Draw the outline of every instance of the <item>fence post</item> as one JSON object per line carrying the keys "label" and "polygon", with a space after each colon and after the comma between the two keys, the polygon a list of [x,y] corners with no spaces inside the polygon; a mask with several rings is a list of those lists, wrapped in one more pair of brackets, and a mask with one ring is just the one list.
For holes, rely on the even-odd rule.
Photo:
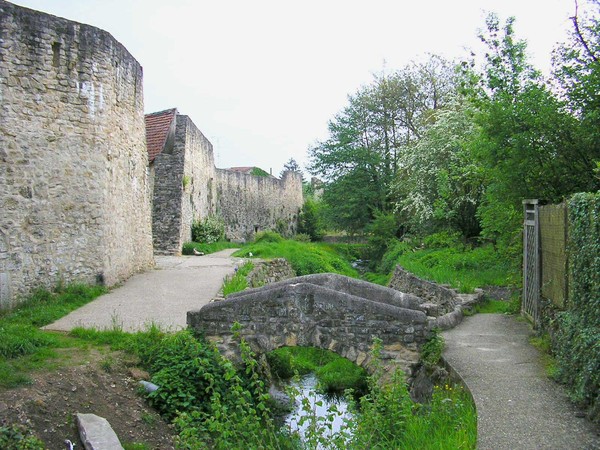
{"label": "fence post", "polygon": [[539,228],[539,200],[535,199],[523,200],[524,210],[523,257],[523,288],[521,312],[525,316],[533,323],[534,329],[539,323],[540,283],[540,246],[539,237],[540,233]]}

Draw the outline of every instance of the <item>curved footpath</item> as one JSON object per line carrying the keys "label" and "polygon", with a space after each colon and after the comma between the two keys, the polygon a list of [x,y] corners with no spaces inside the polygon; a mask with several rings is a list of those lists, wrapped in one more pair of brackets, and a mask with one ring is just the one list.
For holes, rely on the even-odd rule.
{"label": "curved footpath", "polygon": [[117,327],[128,332],[143,330],[152,322],[165,330],[181,329],[186,327],[187,311],[198,309],[215,297],[222,286],[224,277],[233,273],[235,265],[243,261],[230,256],[236,249],[229,249],[204,256],[157,256],[155,269],[133,276],[120,286],[44,328],[49,330],[68,331],[77,326],[100,329],[111,329]]}
{"label": "curved footpath", "polygon": [[446,343],[444,358],[448,363],[462,378],[470,390],[476,403],[478,418],[478,450],[536,450],[545,449],[568,450],[600,450],[600,429],[584,418],[580,418],[577,410],[569,401],[563,387],[547,378],[541,360],[541,355],[528,341],[532,333],[528,324],[510,316],[498,314],[479,314],[466,318],[456,328],[443,332]]}

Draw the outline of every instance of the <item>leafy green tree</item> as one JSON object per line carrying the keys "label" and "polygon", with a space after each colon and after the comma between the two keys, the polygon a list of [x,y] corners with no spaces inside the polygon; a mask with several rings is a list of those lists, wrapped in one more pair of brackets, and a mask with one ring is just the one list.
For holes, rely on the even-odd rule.
{"label": "leafy green tree", "polygon": [[398,199],[397,208],[406,217],[410,218],[416,229],[427,233],[449,228],[460,231],[464,238],[479,236],[480,228],[476,212],[481,202],[485,187],[483,171],[480,165],[472,158],[470,144],[478,130],[472,119],[473,112],[462,99],[457,98],[451,104],[435,112],[433,123],[428,127],[423,136],[414,146],[407,147],[400,160],[402,168],[394,185],[394,190]]}
{"label": "leafy green tree", "polygon": [[[572,19],[573,27],[569,41],[563,44],[554,52],[554,75],[569,111],[578,119],[580,124],[577,135],[580,157],[586,159],[586,164],[592,167],[600,162],[600,1],[592,0],[585,3],[583,15],[579,11],[578,3],[575,2],[576,10]],[[600,188],[598,179],[587,171],[582,174],[589,186],[584,190],[592,191]]]}
{"label": "leafy green tree", "polygon": [[282,171],[279,177],[283,176],[284,172],[289,171],[298,172],[302,172],[301,168],[297,161],[292,157],[285,163]]}
{"label": "leafy green tree", "polygon": [[324,234],[322,223],[320,216],[320,206],[318,202],[311,198],[307,198],[304,203],[299,216],[298,232],[309,235],[312,241],[318,241],[322,239]]}
{"label": "leafy green tree", "polygon": [[432,117],[432,111],[443,106],[454,85],[453,71],[450,65],[439,57],[431,56],[427,62],[411,65],[390,75],[382,75],[350,97],[349,103],[329,124],[329,138],[310,149],[310,172],[323,178],[326,182],[323,199],[328,206],[333,223],[336,227],[353,232],[362,231],[373,218],[375,211],[392,212],[393,202],[390,188],[399,168],[399,157],[406,147],[418,141]]}
{"label": "leafy green tree", "polygon": [[589,184],[587,174],[592,172],[589,158],[581,153],[577,137],[578,120],[565,109],[565,104],[548,89],[539,75],[528,62],[526,56],[526,42],[516,39],[513,27],[514,19],[510,17],[502,27],[496,15],[489,15],[486,22],[487,29],[480,37],[487,47],[485,68],[479,75],[479,83],[471,88],[470,96],[477,111],[474,118],[479,130],[472,144],[473,155],[484,168],[487,186],[483,201],[478,211],[485,237],[503,241],[507,245],[514,244],[519,245],[518,233],[521,219],[521,201],[525,198],[540,198],[552,201],[560,201],[565,195],[586,188]]}

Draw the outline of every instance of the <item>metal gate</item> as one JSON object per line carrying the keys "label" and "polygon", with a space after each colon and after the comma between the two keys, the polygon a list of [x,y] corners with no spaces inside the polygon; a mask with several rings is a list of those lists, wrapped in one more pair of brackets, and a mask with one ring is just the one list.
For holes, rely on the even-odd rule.
{"label": "metal gate", "polygon": [[524,254],[523,269],[523,286],[522,305],[521,312],[532,321],[534,328],[538,325],[539,320],[540,286],[540,248],[539,207],[538,200],[524,200],[524,224],[523,247]]}

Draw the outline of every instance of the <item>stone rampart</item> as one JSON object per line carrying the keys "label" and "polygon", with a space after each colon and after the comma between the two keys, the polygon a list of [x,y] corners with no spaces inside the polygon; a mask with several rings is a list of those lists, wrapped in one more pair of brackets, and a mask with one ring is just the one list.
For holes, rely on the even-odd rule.
{"label": "stone rampart", "polygon": [[257,176],[220,169],[216,170],[217,189],[217,213],[224,219],[226,226],[226,234],[229,239],[236,241],[244,241],[251,240],[256,232],[283,228],[289,234],[296,232],[298,215],[303,203],[301,173],[286,171],[281,179]]}
{"label": "stone rampart", "polygon": [[153,237],[156,252],[164,254],[180,254],[184,242],[191,241],[191,227],[193,222],[216,213],[214,180],[215,171],[212,145],[187,115],[177,115],[173,125],[173,139],[167,139],[167,144],[160,154],[156,156],[153,165],[154,188],[153,195]]}
{"label": "stone rampart", "polygon": [[24,8],[0,0],[0,306],[9,306],[32,288],[51,285],[60,280],[113,284],[152,264],[153,260],[144,122],[141,65],[108,33],[93,27]]}
{"label": "stone rampart", "polygon": [[153,175],[153,232],[155,251],[164,254],[179,254],[184,243],[191,240],[191,228],[194,221],[200,221],[209,216],[216,215],[224,220],[226,238],[236,241],[250,240],[256,231],[276,229],[281,223],[290,234],[296,231],[298,213],[303,205],[301,174],[286,172],[281,180],[273,177],[265,177],[215,168],[213,146],[188,116],[176,115],[176,124],[173,128],[173,139],[167,138],[165,146],[155,159],[151,167]]}

